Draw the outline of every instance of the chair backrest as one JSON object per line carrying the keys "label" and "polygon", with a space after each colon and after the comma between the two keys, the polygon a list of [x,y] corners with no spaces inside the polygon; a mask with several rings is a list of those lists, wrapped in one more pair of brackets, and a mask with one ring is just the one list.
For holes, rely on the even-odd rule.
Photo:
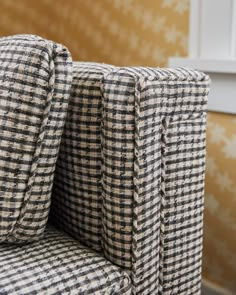
{"label": "chair backrest", "polygon": [[75,238],[83,242],[95,250],[101,251],[101,243],[102,239],[101,234],[102,221],[101,170],[102,163],[101,146],[102,102],[101,88],[103,77],[114,67],[106,65],[91,63],[74,63],[73,70],[73,78],[71,90],[71,95],[68,110],[67,118],[61,142],[60,152],[57,163],[55,175],[51,211],[51,218],[55,224],[61,227]]}

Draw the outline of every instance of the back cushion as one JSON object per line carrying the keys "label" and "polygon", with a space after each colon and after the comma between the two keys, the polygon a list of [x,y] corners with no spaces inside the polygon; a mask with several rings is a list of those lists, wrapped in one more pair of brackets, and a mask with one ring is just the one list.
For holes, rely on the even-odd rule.
{"label": "back cushion", "polygon": [[97,250],[101,250],[101,209],[102,205],[101,188],[101,167],[102,161],[101,146],[102,99],[101,94],[104,76],[108,74],[114,67],[108,65],[104,65],[92,63],[74,63],[73,70],[73,78],[70,101],[68,109],[68,114],[62,139],[60,153],[57,164],[54,184],[51,213],[52,221],[77,239],[81,240],[89,246]]}
{"label": "back cushion", "polygon": [[49,213],[50,199],[55,168],[61,136],[65,120],[72,77],[72,65],[70,55],[67,49],[61,45],[48,41],[36,36],[28,35],[17,35],[0,39],[0,161],[0,242],[23,242],[37,240],[42,236]]}

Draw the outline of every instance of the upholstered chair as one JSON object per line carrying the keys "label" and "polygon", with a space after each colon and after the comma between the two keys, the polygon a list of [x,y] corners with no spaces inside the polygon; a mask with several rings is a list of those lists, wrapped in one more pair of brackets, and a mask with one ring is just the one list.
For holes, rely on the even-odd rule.
{"label": "upholstered chair", "polygon": [[0,39],[0,190],[0,294],[8,295],[55,294],[131,294],[196,295],[201,293],[201,275],[205,147],[206,112],[209,78],[202,73],[187,69],[165,69],[141,67],[117,67],[104,64],[71,62],[69,51],[62,46],[38,37],[21,35]]}

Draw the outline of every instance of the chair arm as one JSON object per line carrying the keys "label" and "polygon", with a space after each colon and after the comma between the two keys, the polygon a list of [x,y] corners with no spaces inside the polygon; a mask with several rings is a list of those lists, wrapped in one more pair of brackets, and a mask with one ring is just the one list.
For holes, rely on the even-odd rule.
{"label": "chair arm", "polygon": [[127,270],[131,275],[135,294],[200,294],[201,275],[202,229],[205,160],[205,139],[207,98],[209,86],[209,78],[205,75],[196,71],[181,69],[165,70],[146,68],[118,68],[104,76],[101,92],[103,97],[102,126],[102,233],[102,245],[105,256],[111,261]]}

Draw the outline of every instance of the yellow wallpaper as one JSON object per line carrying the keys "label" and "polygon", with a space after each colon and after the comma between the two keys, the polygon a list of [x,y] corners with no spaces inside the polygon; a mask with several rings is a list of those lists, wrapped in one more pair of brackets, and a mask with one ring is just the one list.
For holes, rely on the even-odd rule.
{"label": "yellow wallpaper", "polygon": [[168,56],[173,55],[181,55],[186,54],[187,39],[188,7],[189,3],[188,0],[165,0],[163,1],[151,0],[45,0],[0,0],[0,35],[6,35],[20,33],[35,33],[62,43],[66,45],[72,53],[74,59],[86,61],[96,61],[116,64],[117,65],[157,65],[162,66],[166,64]]}
{"label": "yellow wallpaper", "polygon": [[236,168],[236,116],[232,115],[215,113],[208,114],[207,147],[206,180],[205,209],[204,244],[204,260],[203,269],[204,277],[209,280],[215,282],[236,294]]}
{"label": "yellow wallpaper", "polygon": [[[166,66],[169,55],[186,55],[187,51],[189,4],[189,0],[41,0],[0,0],[0,36],[21,33],[30,33],[37,34],[64,44],[70,49],[74,60],[95,61],[110,63],[117,65],[131,65]],[[204,239],[204,260],[203,273],[204,277],[236,293],[236,186],[236,120],[234,116],[211,113],[209,117],[207,148],[206,200]]]}

